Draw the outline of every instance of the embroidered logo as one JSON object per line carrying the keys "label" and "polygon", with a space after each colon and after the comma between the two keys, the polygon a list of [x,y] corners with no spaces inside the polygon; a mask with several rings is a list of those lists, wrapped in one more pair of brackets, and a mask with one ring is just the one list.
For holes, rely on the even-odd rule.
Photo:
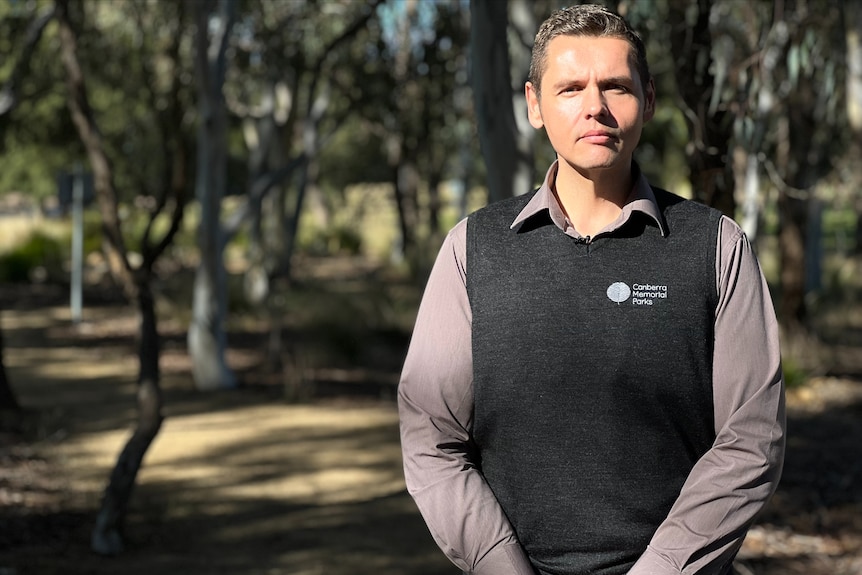
{"label": "embroidered logo", "polygon": [[668,295],[668,286],[661,284],[635,283],[630,286],[623,282],[613,282],[607,289],[607,297],[618,305],[626,301],[631,298],[632,305],[644,305],[653,306],[654,302],[667,299]]}
{"label": "embroidered logo", "polygon": [[619,304],[627,300],[631,294],[631,290],[629,286],[622,282],[616,282],[607,287],[607,297],[612,301]]}

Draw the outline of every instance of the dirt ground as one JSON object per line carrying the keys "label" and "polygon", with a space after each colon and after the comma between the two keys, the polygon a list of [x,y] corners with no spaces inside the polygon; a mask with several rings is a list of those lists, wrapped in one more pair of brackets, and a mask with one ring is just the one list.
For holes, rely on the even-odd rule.
{"label": "dirt ground", "polygon": [[[7,370],[26,412],[23,434],[0,431],[0,575],[106,574],[261,575],[439,575],[459,573],[438,551],[405,490],[401,470],[394,391],[404,340],[396,340],[390,354],[395,358],[373,375],[331,377],[329,386],[322,382],[301,402],[285,402],[282,381],[269,381],[256,375],[262,359],[260,334],[232,331],[230,361],[246,385],[235,391],[204,394],[192,390],[181,335],[167,326],[163,359],[166,419],[145,460],[129,512],[126,531],[127,551],[116,558],[100,557],[89,551],[89,535],[106,477],[134,422],[135,320],[130,308],[112,301],[89,303],[81,325],[72,326],[62,292],[32,290],[0,293]],[[789,393],[790,435],[784,476],[776,497],[750,533],[736,565],[741,575],[862,575],[862,373],[838,368]]]}

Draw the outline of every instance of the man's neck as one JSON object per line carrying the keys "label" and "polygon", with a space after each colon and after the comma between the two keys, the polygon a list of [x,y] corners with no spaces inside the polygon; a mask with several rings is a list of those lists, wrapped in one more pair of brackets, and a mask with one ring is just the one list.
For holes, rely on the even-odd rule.
{"label": "man's neck", "polygon": [[564,162],[560,162],[554,185],[554,191],[563,211],[576,230],[583,236],[594,236],[618,217],[633,187],[631,165],[621,170],[596,170],[586,175],[574,170]]}

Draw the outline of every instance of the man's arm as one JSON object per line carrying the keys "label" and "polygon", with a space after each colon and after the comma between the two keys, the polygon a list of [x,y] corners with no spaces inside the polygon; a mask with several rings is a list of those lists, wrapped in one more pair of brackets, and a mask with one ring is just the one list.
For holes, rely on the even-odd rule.
{"label": "man's arm", "polygon": [[482,575],[535,575],[499,504],[471,458],[470,435],[473,404],[471,330],[472,316],[466,291],[465,252],[466,220],[460,223],[449,233],[439,253],[425,289],[398,389],[400,425],[406,483],[437,544],[455,565],[467,572]]}
{"label": "man's arm", "polygon": [[628,575],[722,575],[739,549],[753,520],[775,491],[781,473],[785,441],[785,406],[777,323],[766,283],[750,244],[738,226],[730,219],[722,218],[718,244],[719,302],[716,314],[713,383],[716,439],[711,449],[696,463],[667,518],[658,528],[647,549]]}

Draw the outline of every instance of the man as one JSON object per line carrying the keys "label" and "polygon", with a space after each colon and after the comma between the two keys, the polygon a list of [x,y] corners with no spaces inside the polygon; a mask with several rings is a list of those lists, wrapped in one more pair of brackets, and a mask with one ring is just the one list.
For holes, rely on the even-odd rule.
{"label": "man", "polygon": [[449,233],[429,278],[398,390],[406,483],[438,545],[462,571],[484,575],[613,575],[728,574],[748,527],[773,493],[780,474],[784,445],[784,399],[775,316],[763,277],[749,243],[736,223],[714,210],[648,185],[632,157],[643,126],[654,114],[655,92],[641,40],[622,18],[598,6],[576,6],[553,13],[537,33],[526,96],[531,125],[545,130],[558,156],[538,191],[491,205],[469,216]]}

